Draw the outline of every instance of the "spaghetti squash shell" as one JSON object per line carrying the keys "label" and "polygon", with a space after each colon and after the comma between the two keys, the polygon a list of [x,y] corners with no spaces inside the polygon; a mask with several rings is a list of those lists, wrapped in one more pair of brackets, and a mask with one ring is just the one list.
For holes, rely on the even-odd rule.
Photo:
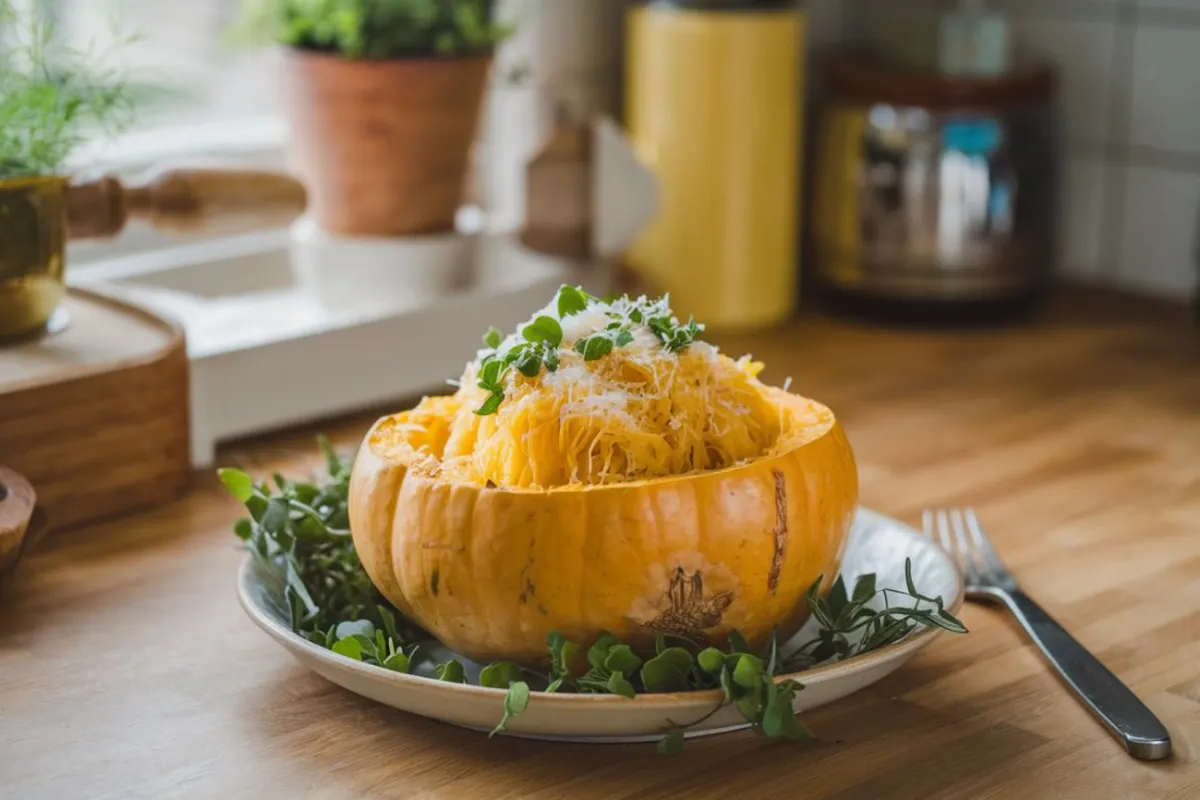
{"label": "spaghetti squash shell", "polygon": [[380,419],[365,439],[354,464],[348,505],[353,539],[364,568],[384,597],[449,648],[480,662],[507,660],[534,667],[548,661],[546,638],[552,631],[585,645],[606,631],[633,645],[650,645],[660,633],[724,647],[734,629],[759,648],[775,629],[782,641],[796,631],[808,615],[804,594],[820,578],[826,591],[837,574],[857,501],[858,487],[854,456],[842,428],[828,408],[774,389],[771,397],[816,421],[763,457],[738,466],[641,481],[544,489],[491,487],[446,481],[373,444],[383,429],[405,419],[403,414]]}

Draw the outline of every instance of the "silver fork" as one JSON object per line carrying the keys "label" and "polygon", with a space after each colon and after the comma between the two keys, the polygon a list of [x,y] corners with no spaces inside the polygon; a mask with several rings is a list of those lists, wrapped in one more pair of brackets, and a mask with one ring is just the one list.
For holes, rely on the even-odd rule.
{"label": "silver fork", "polygon": [[1171,755],[1171,740],[1168,732],[1159,719],[1115,676],[1026,594],[1005,567],[981,527],[973,510],[925,510],[923,517],[925,533],[938,540],[964,574],[967,599],[996,601],[1007,607],[1063,680],[1086,706],[1123,745],[1133,758],[1151,761],[1163,759]]}

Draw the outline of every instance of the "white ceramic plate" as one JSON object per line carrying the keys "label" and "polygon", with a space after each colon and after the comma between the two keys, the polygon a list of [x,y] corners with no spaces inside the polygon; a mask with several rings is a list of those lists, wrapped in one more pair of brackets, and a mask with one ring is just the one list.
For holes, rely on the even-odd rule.
{"label": "white ceramic plate", "polygon": [[[239,573],[239,600],[252,620],[291,652],[304,665],[338,685],[360,695],[401,710],[472,729],[489,730],[501,719],[504,691],[471,685],[441,682],[419,675],[402,674],[347,659],[297,636],[290,629],[286,612],[262,577],[252,556],[248,556]],[[708,715],[722,700],[719,690],[670,694],[642,695],[633,700],[611,695],[534,694],[526,711],[509,723],[509,735],[532,738],[594,742],[656,741],[672,724],[687,725]],[[911,558],[914,581],[922,594],[941,597],[950,613],[957,613],[963,601],[963,585],[957,569],[939,547],[912,528],[878,513],[859,508],[851,533],[841,571],[850,587],[859,574],[877,573],[877,588],[905,589],[904,563]],[[806,686],[796,696],[796,710],[803,711],[822,706],[865,688],[890,674],[938,636],[940,629],[921,629],[896,643],[859,657],[811,669],[794,676]],[[748,727],[736,708],[728,705],[688,732],[695,737]],[[811,639],[817,623],[811,620],[796,636],[795,643]],[[469,675],[473,680],[479,666],[463,659]]]}

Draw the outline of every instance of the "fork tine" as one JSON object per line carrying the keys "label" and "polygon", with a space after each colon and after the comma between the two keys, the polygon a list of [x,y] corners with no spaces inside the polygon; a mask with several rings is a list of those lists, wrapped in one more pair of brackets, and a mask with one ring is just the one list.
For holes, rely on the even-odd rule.
{"label": "fork tine", "polygon": [[958,547],[964,564],[963,569],[965,575],[972,568],[978,570],[982,568],[976,552],[967,539],[963,512],[956,508],[950,510],[949,515]]}
{"label": "fork tine", "polygon": [[943,509],[936,512],[936,524],[938,537],[942,547],[951,558],[960,571],[964,571],[963,557],[961,553],[951,537],[947,515]]}
{"label": "fork tine", "polygon": [[965,521],[973,544],[990,566],[1000,564],[1000,557],[983,531],[973,508],[969,507],[964,510]]}
{"label": "fork tine", "polygon": [[941,545],[946,552],[958,559],[958,550],[953,541],[949,531],[948,520],[945,511],[939,509],[936,513],[936,520],[938,535]]}

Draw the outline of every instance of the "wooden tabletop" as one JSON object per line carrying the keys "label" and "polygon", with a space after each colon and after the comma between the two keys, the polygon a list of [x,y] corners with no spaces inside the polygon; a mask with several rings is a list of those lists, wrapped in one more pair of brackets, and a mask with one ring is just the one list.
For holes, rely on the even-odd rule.
{"label": "wooden tabletop", "polygon": [[[0,796],[27,800],[88,798],[667,798],[1197,798],[1200,787],[1200,333],[1116,306],[1090,302],[1055,305],[1046,321],[1007,330],[969,333],[908,332],[810,317],[771,335],[721,341],[727,351],[749,350],[767,361],[770,382],[792,376],[795,389],[830,403],[843,419],[860,460],[864,504],[912,522],[927,505],[973,504],[1026,589],[1139,694],[1170,728],[1176,752],[1172,760],[1150,765],[1130,760],[1054,679],[1039,656],[1001,612],[973,605],[963,611],[970,635],[942,637],[889,679],[805,718],[822,740],[813,746],[773,745],[746,733],[693,742],[679,759],[662,758],[649,746],[555,745],[484,737],[378,706],[310,675],[246,619],[235,600],[234,578],[241,556],[229,527],[240,511],[208,475],[198,476],[188,497],[157,510],[48,537],[0,603]],[[256,469],[307,470],[318,462],[309,430],[225,448],[221,462]],[[363,417],[324,427],[344,444],[354,444],[371,420]]]}

